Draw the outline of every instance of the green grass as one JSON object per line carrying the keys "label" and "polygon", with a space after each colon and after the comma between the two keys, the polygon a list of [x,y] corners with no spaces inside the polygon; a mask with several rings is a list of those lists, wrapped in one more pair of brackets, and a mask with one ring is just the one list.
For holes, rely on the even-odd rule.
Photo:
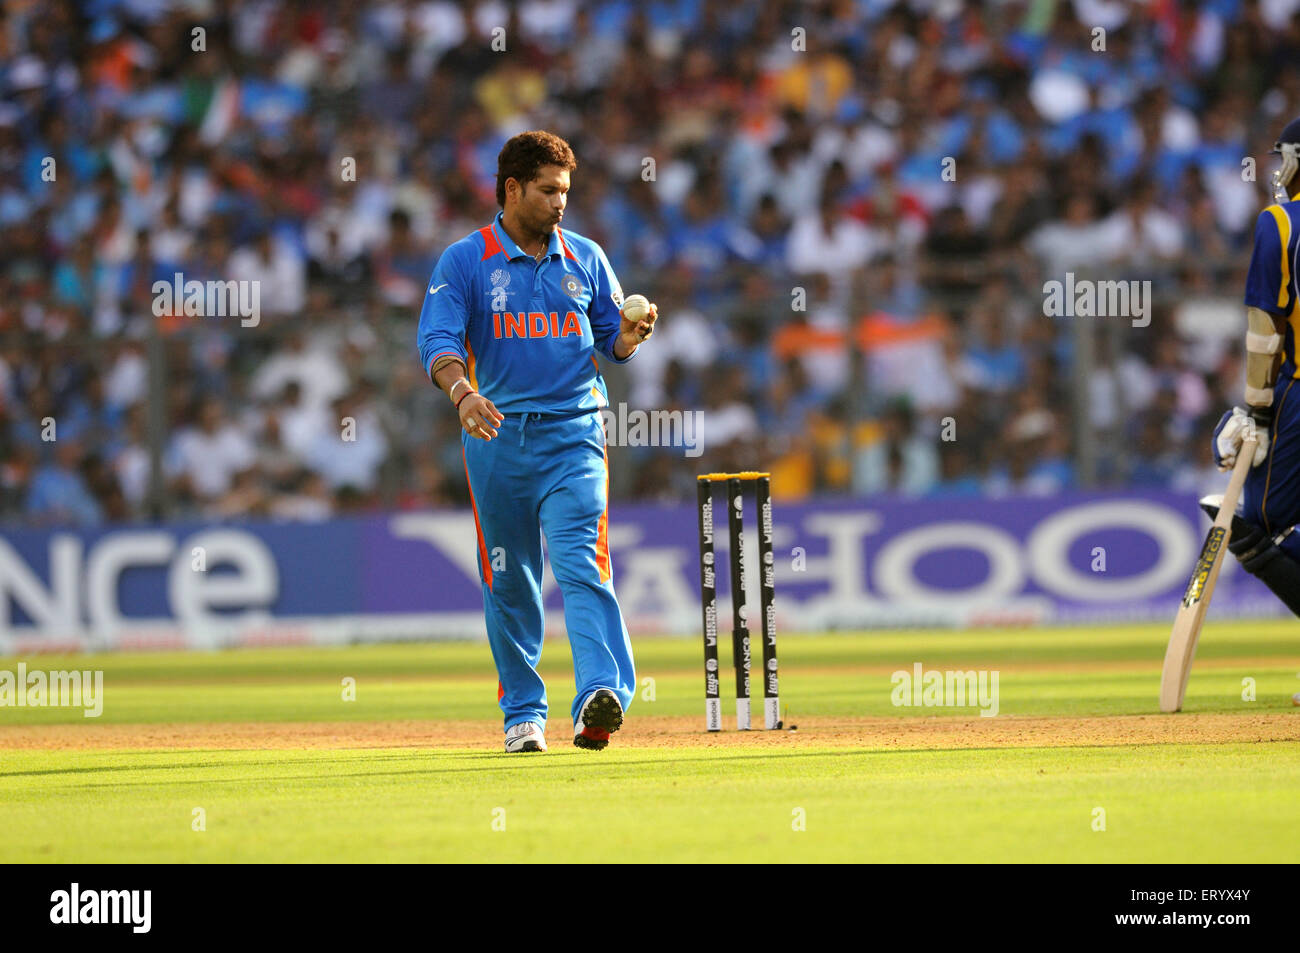
{"label": "green grass", "polygon": [[[431,748],[301,749],[3,750],[6,725],[108,723],[441,720],[496,719],[495,678],[485,644],[453,644],[24,658],[30,669],[99,668],[105,672],[105,711],[96,723],[66,709],[0,709],[0,861],[671,861],[939,861],[1290,862],[1299,828],[1300,742],[939,749],[747,745],[679,747],[578,752],[562,742],[572,676],[563,640],[556,640],[542,664],[551,688],[553,747],[546,755],[510,758],[496,752]],[[1091,716],[1153,715],[1167,625],[1122,628],[781,636],[782,688],[792,719],[828,720],[857,714],[917,719],[974,712],[891,707],[889,672],[920,661],[928,668],[1000,669],[1002,715]],[[1231,714],[1300,713],[1288,700],[1300,687],[1300,627],[1273,622],[1213,625],[1203,639],[1185,710]],[[638,700],[629,714],[702,716],[700,653],[695,640],[643,639],[636,643],[640,676],[654,678],[655,701]],[[340,680],[357,679],[357,701],[341,701]],[[1256,678],[1257,701],[1242,701],[1241,682]],[[195,807],[206,811],[206,831],[191,830]],[[1106,831],[1091,829],[1097,807],[1106,810]],[[800,810],[807,830],[791,829]]]}
{"label": "green grass", "polygon": [[[72,656],[49,654],[23,658],[30,669],[102,669],[106,704],[98,723],[349,721],[494,718],[496,679],[485,643],[440,643],[317,648],[269,648],[196,653],[131,653]],[[1118,628],[780,636],[782,695],[793,714],[923,717],[935,714],[933,709],[895,708],[890,703],[890,672],[921,662],[927,668],[999,669],[1002,714],[1144,714],[1152,711],[1168,626]],[[1299,689],[1300,628],[1287,621],[1211,627],[1201,644],[1185,710],[1237,712],[1287,708],[1290,695]],[[653,678],[655,702],[639,710],[665,715],[690,715],[701,710],[702,652],[693,639],[640,639],[636,646],[639,679]],[[553,711],[566,712],[572,688],[572,669],[566,641],[557,638],[545,648],[541,669],[549,685]],[[87,722],[79,710],[63,708],[0,708],[0,725]],[[1256,678],[1257,702],[1241,701],[1241,679]],[[356,701],[342,702],[343,678],[356,679]],[[723,646],[724,692],[731,686],[729,646]],[[0,657],[0,669],[13,669],[19,659]]]}
{"label": "green grass", "polygon": [[[4,823],[2,861],[480,861],[577,860],[646,861],[1036,861],[1291,862],[1296,832],[1295,791],[1300,778],[1300,745],[1233,745],[885,752],[862,751],[611,750],[597,757],[568,748],[527,759],[507,760],[503,755],[410,749],[282,752],[21,753],[6,760],[0,814]],[[206,811],[206,831],[191,830],[194,807]],[[1096,807],[1106,810],[1106,831],[1091,830]],[[804,812],[806,831],[792,830],[797,808]],[[501,809],[506,830],[492,829]]]}

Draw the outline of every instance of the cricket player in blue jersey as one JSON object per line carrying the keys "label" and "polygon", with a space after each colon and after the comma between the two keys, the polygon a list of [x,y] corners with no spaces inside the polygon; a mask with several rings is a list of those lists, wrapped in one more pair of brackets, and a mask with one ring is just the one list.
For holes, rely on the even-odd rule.
{"label": "cricket player in blue jersey", "polygon": [[623,291],[603,250],[588,238],[560,228],[576,160],[568,143],[553,134],[534,130],[512,137],[499,153],[496,189],[500,211],[493,222],[449,246],[440,257],[425,295],[417,334],[424,371],[455,405],[462,425],[463,454],[476,526],[479,567],[488,638],[499,677],[498,700],[504,715],[506,752],[546,751],[544,732],[548,709],[546,687],[536,670],[543,644],[542,535],[562,594],[577,689],[571,708],[575,746],[600,750],[621,725],[636,684],[630,640],[613,587],[607,536],[608,466],[601,410],[609,400],[596,355],[620,364],[630,360],[653,331],[658,312],[654,304],[636,320],[623,317]]}
{"label": "cricket player in blue jersey", "polygon": [[[1257,220],[1245,297],[1247,312],[1245,409],[1238,407],[1223,415],[1214,433],[1214,455],[1221,469],[1232,469],[1245,438],[1253,432],[1259,439],[1243,492],[1241,505],[1233,523],[1229,547],[1246,570],[1261,579],[1296,615],[1300,616],[1300,535],[1294,531],[1300,520],[1300,386],[1300,365],[1296,350],[1300,340],[1300,315],[1297,310],[1297,254],[1300,249],[1300,181],[1295,178],[1300,165],[1300,121],[1289,122],[1272,150],[1281,156],[1280,168],[1274,173],[1275,203],[1264,209]],[[1202,506],[1213,516],[1217,514],[1220,497],[1203,499]]]}

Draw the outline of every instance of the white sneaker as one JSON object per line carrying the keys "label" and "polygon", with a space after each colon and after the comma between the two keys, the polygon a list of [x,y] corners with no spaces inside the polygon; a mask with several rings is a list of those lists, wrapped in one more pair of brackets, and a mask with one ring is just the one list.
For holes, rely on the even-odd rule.
{"label": "white sneaker", "polygon": [[581,707],[575,726],[574,743],[576,747],[592,750],[602,750],[608,745],[610,734],[620,728],[623,721],[623,709],[618,699],[611,690],[601,688],[591,693]]}
{"label": "white sneaker", "polygon": [[541,726],[533,722],[525,722],[513,726],[506,732],[505,749],[506,753],[533,752],[545,752],[547,748]]}

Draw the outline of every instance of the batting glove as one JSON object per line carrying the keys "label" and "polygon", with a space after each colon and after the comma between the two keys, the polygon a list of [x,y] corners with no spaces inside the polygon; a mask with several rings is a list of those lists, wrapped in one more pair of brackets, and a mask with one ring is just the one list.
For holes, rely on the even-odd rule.
{"label": "batting glove", "polygon": [[1225,413],[1214,430],[1213,445],[1214,458],[1219,470],[1224,471],[1231,470],[1235,465],[1240,448],[1247,438],[1253,435],[1257,440],[1251,467],[1260,465],[1267,458],[1269,438],[1267,425],[1256,421],[1244,408],[1234,407],[1231,411]]}

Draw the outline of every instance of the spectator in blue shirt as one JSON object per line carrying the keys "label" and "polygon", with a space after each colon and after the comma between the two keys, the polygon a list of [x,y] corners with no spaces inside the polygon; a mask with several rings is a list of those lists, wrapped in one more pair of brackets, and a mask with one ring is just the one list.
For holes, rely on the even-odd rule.
{"label": "spectator in blue shirt", "polygon": [[75,440],[56,441],[54,459],[38,468],[31,478],[25,505],[26,514],[35,522],[50,525],[92,526],[99,523],[102,515],[100,506],[91,494],[77,466],[82,450]]}

